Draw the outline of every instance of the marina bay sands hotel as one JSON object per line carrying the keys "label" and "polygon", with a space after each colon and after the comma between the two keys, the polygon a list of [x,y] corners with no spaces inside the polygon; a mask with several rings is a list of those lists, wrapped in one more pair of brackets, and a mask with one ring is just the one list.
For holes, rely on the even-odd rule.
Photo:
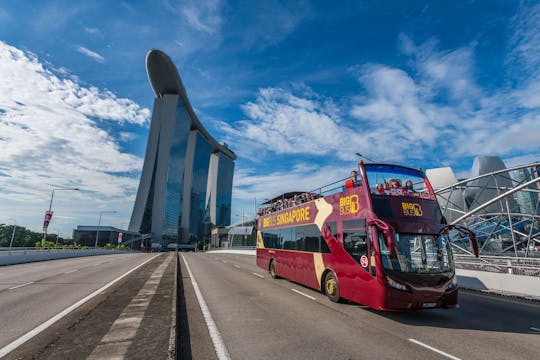
{"label": "marina bay sands hotel", "polygon": [[212,226],[220,225],[225,226],[230,224],[231,211],[232,184],[236,155],[224,144],[218,143],[201,124],[193,110],[175,65],[165,53],[154,49],[147,54],[146,65],[148,76],[155,95],[152,117],[142,174],[128,231],[151,235],[152,248],[165,249],[175,247],[193,249],[198,241],[203,241],[210,232]]}

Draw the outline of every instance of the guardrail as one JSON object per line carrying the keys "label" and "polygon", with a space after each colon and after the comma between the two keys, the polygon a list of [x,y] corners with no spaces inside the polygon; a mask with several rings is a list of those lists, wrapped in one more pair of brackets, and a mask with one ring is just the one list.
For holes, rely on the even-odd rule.
{"label": "guardrail", "polygon": [[454,258],[456,268],[466,270],[471,270],[491,272],[530,276],[540,277],[540,258],[521,258],[511,257],[489,256],[482,256],[478,259],[473,256],[465,255],[455,255]]}
{"label": "guardrail", "polygon": [[114,249],[69,249],[47,248],[40,249],[30,248],[12,248],[11,251],[7,248],[2,248],[0,252],[0,266],[5,265],[11,265],[32,262],[78,257],[101,255],[116,254],[128,253],[130,251]]}

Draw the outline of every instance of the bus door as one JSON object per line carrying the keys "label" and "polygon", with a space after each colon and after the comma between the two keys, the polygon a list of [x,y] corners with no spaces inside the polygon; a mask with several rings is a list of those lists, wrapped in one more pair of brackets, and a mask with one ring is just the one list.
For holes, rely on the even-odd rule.
{"label": "bus door", "polygon": [[[375,260],[373,256],[373,242],[371,234],[369,234],[365,219],[357,219],[353,220],[344,220],[342,224],[343,242],[343,246],[346,252],[353,258],[357,265],[347,278],[351,280],[350,287],[353,291],[353,297],[364,297],[369,291],[369,284],[374,284],[374,277],[376,276],[375,267]],[[362,304],[366,302],[361,300]]]}

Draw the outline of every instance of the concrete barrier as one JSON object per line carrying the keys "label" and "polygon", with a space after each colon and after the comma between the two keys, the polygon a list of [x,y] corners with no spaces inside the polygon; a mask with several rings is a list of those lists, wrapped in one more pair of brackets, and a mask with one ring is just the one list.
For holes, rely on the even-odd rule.
{"label": "concrete barrier", "polygon": [[456,273],[458,278],[458,284],[460,288],[471,289],[481,291],[495,292],[509,295],[513,295],[540,300],[540,277],[527,276],[521,275],[470,270],[456,269]]}
{"label": "concrete barrier", "polygon": [[256,250],[254,249],[217,249],[213,250],[206,251],[209,253],[228,253],[233,254],[252,255],[256,255]]}
{"label": "concrete barrier", "polygon": [[34,249],[30,250],[26,249],[24,250],[0,251],[0,266],[33,262],[78,257],[101,255],[114,254],[128,253],[127,251],[123,251],[112,249],[108,250],[102,249],[73,249],[69,250],[61,249],[40,249],[38,250]]}

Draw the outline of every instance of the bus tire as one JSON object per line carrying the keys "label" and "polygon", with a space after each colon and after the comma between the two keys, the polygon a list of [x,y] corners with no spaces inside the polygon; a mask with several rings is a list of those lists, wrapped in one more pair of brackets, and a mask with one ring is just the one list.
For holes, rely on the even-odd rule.
{"label": "bus tire", "polygon": [[324,284],[324,291],[327,296],[329,300],[336,303],[340,301],[339,293],[339,289],[337,279],[333,272],[329,271],[326,275],[325,277]]}
{"label": "bus tire", "polygon": [[276,270],[275,261],[273,259],[270,261],[269,270],[270,276],[274,279],[279,279],[279,275],[278,277]]}

